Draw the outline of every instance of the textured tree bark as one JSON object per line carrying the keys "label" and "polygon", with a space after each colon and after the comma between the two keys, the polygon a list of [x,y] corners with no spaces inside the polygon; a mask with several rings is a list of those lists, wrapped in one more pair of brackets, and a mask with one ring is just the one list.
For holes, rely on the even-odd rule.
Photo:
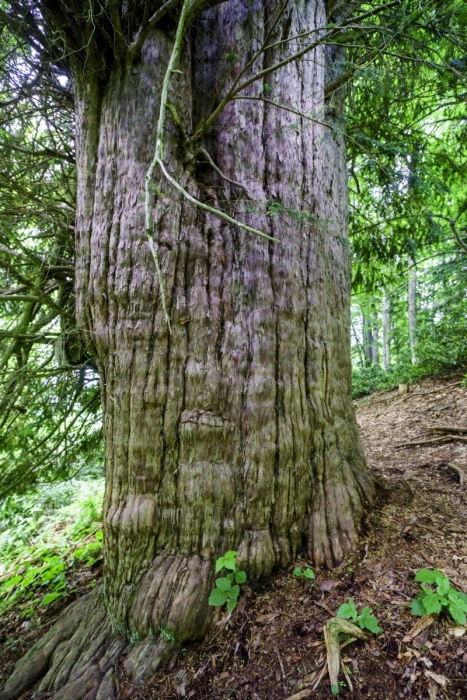
{"label": "textured tree bark", "polygon": [[[275,566],[285,566],[303,548],[316,566],[335,567],[356,544],[360,519],[374,492],[366,467],[350,397],[349,270],[346,169],[342,134],[261,100],[267,98],[331,124],[342,112],[342,98],[324,101],[324,82],[339,70],[340,53],[323,47],[250,86],[245,93],[257,100],[234,100],[226,108],[203,143],[222,172],[245,189],[229,184],[206,165],[196,167],[181,135],[209,114],[218,93],[234,80],[241,66],[261,45],[274,5],[266,0],[222,3],[206,12],[185,41],[178,72],[172,76],[169,99],[184,129],[167,119],[164,159],[170,173],[190,193],[279,239],[275,244],[246,233],[191,205],[156,170],[152,206],[153,234],[159,253],[172,332],[165,323],[157,277],[144,229],[144,179],[154,153],[161,84],[172,48],[173,34],[157,30],[147,36],[140,62],[113,67],[99,95],[91,77],[77,85],[78,214],[77,219],[77,303],[81,326],[99,366],[102,385],[107,466],[104,587],[101,602],[82,603],[105,612],[113,633],[133,642],[125,666],[138,680],[172,658],[184,641],[203,636],[213,617],[207,601],[213,582],[213,562],[228,549],[238,549],[238,559],[252,580],[270,574]],[[273,43],[327,24],[323,0],[299,0],[291,4],[277,25]],[[58,650],[41,689],[52,689],[63,699],[82,668],[70,667],[60,675],[57,669],[66,657]],[[281,42],[253,65],[249,75],[271,65],[294,50]],[[101,658],[96,677],[109,679]],[[1,699],[18,697],[7,688]]]}

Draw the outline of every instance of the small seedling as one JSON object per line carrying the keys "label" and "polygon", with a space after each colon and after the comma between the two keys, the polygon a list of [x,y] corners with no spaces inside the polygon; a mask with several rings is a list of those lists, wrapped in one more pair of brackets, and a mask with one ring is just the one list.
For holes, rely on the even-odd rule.
{"label": "small seedling", "polygon": [[371,614],[372,612],[371,608],[367,606],[363,607],[359,615],[353,599],[349,599],[347,603],[342,604],[339,608],[336,615],[338,618],[350,620],[358,624],[360,628],[368,630],[374,634],[378,634],[382,632],[382,630],[379,626],[377,618]]}
{"label": "small seedling", "polygon": [[302,567],[298,567],[294,568],[293,573],[296,577],[302,577],[309,580],[313,580],[315,577],[314,571],[310,568],[302,569]]}
{"label": "small seedling", "polygon": [[[412,615],[417,616],[436,614],[447,612],[457,624],[464,625],[467,620],[467,595],[451,586],[450,580],[446,577],[437,569],[432,570],[426,569],[420,569],[415,576],[415,581],[421,582],[421,590],[412,602],[411,607]],[[436,586],[435,590],[429,586]]]}
{"label": "small seedling", "polygon": [[224,556],[217,559],[215,569],[216,574],[222,571],[225,575],[215,580],[215,589],[211,592],[208,603],[212,606],[220,607],[227,603],[227,609],[230,613],[236,608],[240,589],[240,585],[246,582],[247,578],[246,571],[238,570],[236,562],[237,551],[229,551]]}

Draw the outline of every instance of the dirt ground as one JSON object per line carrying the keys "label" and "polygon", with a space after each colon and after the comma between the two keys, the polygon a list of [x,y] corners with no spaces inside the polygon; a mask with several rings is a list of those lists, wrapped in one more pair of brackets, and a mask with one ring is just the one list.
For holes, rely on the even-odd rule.
{"label": "dirt ground", "polygon": [[[410,612],[410,602],[420,587],[412,580],[417,569],[439,567],[457,588],[467,593],[467,431],[446,439],[453,431],[435,432],[430,428],[467,426],[467,387],[461,385],[461,378],[451,377],[444,380],[425,380],[404,396],[395,391],[365,397],[355,402],[369,466],[379,481],[379,500],[364,526],[358,551],[337,570],[317,573],[314,583],[293,575],[293,566],[309,564],[303,559],[266,582],[244,587],[240,605],[228,621],[222,620],[202,642],[188,645],[174,671],[162,672],[144,686],[134,687],[119,673],[120,700],[177,700],[184,698],[198,700],[276,700],[331,697],[329,680],[325,672],[315,687],[325,660],[323,625],[351,597],[359,608],[370,605],[384,632],[365,641],[352,642],[341,651],[340,697],[344,698],[385,700],[400,699],[434,700],[439,699],[467,699],[467,631],[446,618],[433,617],[429,626],[420,630]],[[13,616],[0,621],[0,686],[14,664],[40,633],[40,629],[29,630]]]}

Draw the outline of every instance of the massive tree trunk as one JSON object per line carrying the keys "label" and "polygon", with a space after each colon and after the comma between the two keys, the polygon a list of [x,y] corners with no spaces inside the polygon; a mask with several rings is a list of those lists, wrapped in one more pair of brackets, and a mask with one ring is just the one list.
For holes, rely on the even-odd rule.
{"label": "massive tree trunk", "polygon": [[[73,677],[92,668],[98,679],[109,683],[108,668],[121,647],[108,651],[112,633],[135,642],[127,659],[127,670],[138,678],[151,673],[187,640],[203,636],[213,616],[207,602],[213,583],[214,559],[233,548],[251,580],[270,574],[274,567],[288,565],[300,550],[318,566],[335,567],[355,545],[362,512],[372,497],[372,481],[366,470],[350,396],[349,250],[346,239],[347,199],[344,141],[339,132],[274,106],[273,101],[331,124],[342,115],[341,97],[326,104],[323,85],[339,71],[340,53],[323,46],[252,85],[243,94],[257,99],[230,101],[203,143],[220,170],[240,187],[220,177],[206,162],[196,164],[183,139],[210,110],[263,40],[266,23],[271,23],[273,2],[227,1],[205,12],[185,38],[177,73],[173,74],[168,94],[173,116],[166,120],[164,159],[170,174],[193,196],[280,240],[277,244],[245,232],[194,206],[155,169],[151,205],[152,233],[159,255],[171,332],[165,320],[158,279],[144,225],[144,181],[154,154],[162,82],[173,46],[173,31],[157,28],[148,34],[139,61],[112,62],[100,88],[91,67],[76,75],[77,115],[78,205],[76,248],[77,302],[81,327],[97,361],[102,383],[106,461],[104,588],[87,605],[106,614],[100,649],[107,648],[106,664],[76,659],[67,664],[66,651],[57,650],[42,689],[60,689],[57,698],[72,697]],[[272,44],[327,24],[323,0],[292,2],[277,24]],[[82,639],[83,622],[77,631],[49,636],[41,651],[47,669],[59,640]],[[294,51],[282,42],[252,66],[248,77]],[[13,679],[2,698],[17,697]]]}

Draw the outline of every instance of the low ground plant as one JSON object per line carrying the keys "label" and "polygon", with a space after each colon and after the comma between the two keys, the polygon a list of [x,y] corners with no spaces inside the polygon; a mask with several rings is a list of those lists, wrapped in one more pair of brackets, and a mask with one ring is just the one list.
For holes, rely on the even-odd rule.
{"label": "low ground plant", "polygon": [[467,595],[461,591],[459,591],[452,586],[448,577],[444,576],[440,570],[420,569],[415,576],[415,580],[421,584],[421,589],[411,604],[412,615],[417,616],[446,613],[458,624],[463,625],[467,622]]}
{"label": "low ground plant", "polygon": [[314,580],[315,576],[314,571],[310,568],[308,567],[303,569],[303,568],[299,566],[294,568],[293,572],[294,576],[307,579],[311,581]]}
{"label": "low ground plant", "polygon": [[372,610],[370,607],[366,606],[362,608],[360,614],[359,614],[354,602],[353,599],[349,599],[347,603],[342,604],[338,609],[336,617],[343,619],[349,620],[358,625],[363,630],[368,630],[374,634],[378,634],[382,632],[381,628],[379,626],[377,618],[372,615]]}
{"label": "low ground plant", "polygon": [[76,565],[92,566],[102,558],[101,512],[103,493],[103,480],[89,482],[75,481],[52,485],[42,485],[33,493],[12,496],[4,500],[0,507],[0,615],[14,607],[25,615],[31,615],[37,610],[70,593],[67,572]]}
{"label": "low ground plant", "polygon": [[215,587],[211,593],[208,601],[209,605],[216,607],[221,607],[226,604],[228,612],[232,612],[236,608],[240,591],[241,584],[245,583],[247,579],[246,572],[238,569],[236,561],[237,552],[232,550],[227,552],[224,556],[217,559],[215,569],[215,574],[220,573],[223,575],[215,580]]}

